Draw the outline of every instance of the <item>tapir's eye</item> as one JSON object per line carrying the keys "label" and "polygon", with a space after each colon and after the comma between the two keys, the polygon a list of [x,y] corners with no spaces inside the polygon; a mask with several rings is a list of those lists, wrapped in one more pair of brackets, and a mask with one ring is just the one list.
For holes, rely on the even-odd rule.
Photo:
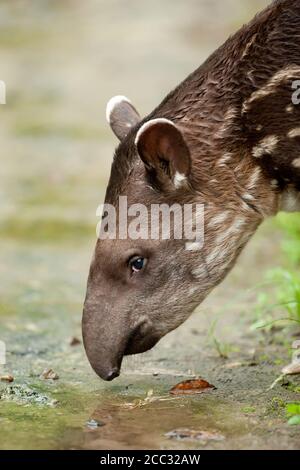
{"label": "tapir's eye", "polygon": [[142,271],[145,266],[146,262],[145,258],[134,256],[136,257],[131,258],[129,262],[129,265],[131,269],[132,273],[137,273],[141,271]]}

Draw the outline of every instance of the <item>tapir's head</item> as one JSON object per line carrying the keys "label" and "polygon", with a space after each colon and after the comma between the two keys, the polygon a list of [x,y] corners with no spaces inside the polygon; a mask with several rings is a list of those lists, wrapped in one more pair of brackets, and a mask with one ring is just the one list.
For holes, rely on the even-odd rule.
{"label": "tapir's head", "polygon": [[[122,360],[125,355],[142,353],[150,349],[163,337],[185,321],[218,281],[216,277],[212,279],[202,248],[202,239],[175,236],[175,228],[171,225],[170,236],[162,237],[162,216],[152,222],[152,209],[164,203],[167,208],[176,205],[177,209],[196,201],[201,202],[193,187],[191,175],[191,152],[182,132],[176,124],[166,119],[152,119],[142,122],[137,112],[128,100],[119,96],[109,103],[107,116],[113,131],[121,141],[115,155],[106,197],[102,227],[102,236],[98,239],[90,270],[83,319],[83,338],[89,360],[96,373],[105,380],[111,380],[119,375]],[[190,227],[202,222],[203,208],[201,204],[185,221]],[[107,226],[110,207],[114,207],[116,215],[109,232]],[[129,226],[124,227],[123,216],[129,214]],[[220,214],[215,218],[222,222]],[[126,214],[125,197],[128,210]]]}

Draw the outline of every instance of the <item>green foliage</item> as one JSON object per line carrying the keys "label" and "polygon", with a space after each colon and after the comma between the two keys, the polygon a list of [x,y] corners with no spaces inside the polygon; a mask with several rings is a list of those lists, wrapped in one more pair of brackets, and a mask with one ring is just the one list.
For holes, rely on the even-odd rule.
{"label": "green foliage", "polygon": [[286,412],[288,419],[289,417],[288,424],[291,425],[300,425],[300,402],[296,403],[291,403],[286,405]]}
{"label": "green foliage", "polygon": [[248,414],[252,414],[256,412],[256,408],[252,406],[247,406],[243,408],[242,411],[243,413]]}
{"label": "green foliage", "polygon": [[217,338],[216,333],[216,329],[218,321],[218,318],[212,322],[208,331],[208,343],[209,343],[214,347],[218,354],[220,358],[224,359],[228,359],[230,354],[230,353],[235,352],[239,349]]}
{"label": "green foliage", "polygon": [[274,410],[279,410],[283,408],[285,408],[286,405],[283,399],[279,397],[273,397],[271,401],[271,408]]}
{"label": "green foliage", "polygon": [[274,281],[274,282],[278,287],[276,291],[275,297],[276,303],[272,308],[277,308],[279,307],[285,310],[287,314],[289,319],[295,321],[300,322],[300,276],[298,273],[279,268],[269,273],[269,279]]}
{"label": "green foliage", "polygon": [[282,268],[277,268],[267,273],[266,278],[276,287],[275,292],[272,293],[272,300],[270,294],[260,292],[254,312],[256,317],[256,320],[252,326],[252,329],[258,329],[263,328],[267,331],[271,331],[275,325],[279,327],[288,324],[295,323],[300,323],[300,275],[295,272],[286,270]]}
{"label": "green foliage", "polygon": [[42,243],[64,241],[71,241],[82,240],[83,237],[91,237],[95,232],[95,227],[90,223],[83,220],[75,219],[49,218],[29,218],[21,217],[17,218],[13,217],[11,218],[7,218],[4,222],[0,223],[0,237],[3,238],[19,240],[25,240],[28,242],[36,243],[37,242]]}
{"label": "green foliage", "polygon": [[252,329],[258,329],[263,328],[267,331],[271,331],[276,326],[278,327],[300,323],[300,274],[299,270],[300,262],[300,214],[291,214],[281,213],[277,219],[277,223],[282,230],[284,239],[281,244],[283,253],[286,255],[286,267],[279,267],[268,272],[265,279],[275,288],[269,293],[264,292],[259,294],[255,310],[256,320],[252,326]]}
{"label": "green foliage", "polygon": [[293,214],[281,213],[277,218],[277,222],[279,226],[283,231],[286,235],[286,237],[282,243],[282,247],[284,252],[287,256],[290,262],[294,265],[300,265],[300,218],[299,214]]}

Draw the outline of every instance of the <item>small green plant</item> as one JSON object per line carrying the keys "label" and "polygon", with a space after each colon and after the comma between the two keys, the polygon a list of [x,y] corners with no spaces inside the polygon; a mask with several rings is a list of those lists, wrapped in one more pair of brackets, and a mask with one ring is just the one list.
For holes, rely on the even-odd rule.
{"label": "small green plant", "polygon": [[276,326],[283,326],[292,322],[295,324],[300,324],[300,274],[280,268],[267,272],[267,279],[276,286],[276,290],[273,295],[275,302],[271,303],[269,294],[263,293],[259,294],[257,303],[255,307],[255,312],[256,320],[253,324],[251,329],[253,330],[262,328],[269,332]]}
{"label": "small green plant", "polygon": [[299,214],[294,214],[280,213],[276,220],[279,226],[287,236],[285,238],[282,243],[282,247],[283,251],[287,256],[292,265],[296,266],[300,264],[300,219]]}
{"label": "small green plant", "polygon": [[285,408],[286,404],[282,398],[278,397],[273,397],[271,401],[270,407],[273,411],[277,411],[281,409]]}
{"label": "small green plant", "polygon": [[218,339],[215,332],[218,321],[218,319],[215,319],[212,323],[209,329],[208,334],[208,342],[213,345],[213,346],[216,350],[219,356],[224,359],[228,359],[230,353],[239,351],[238,350],[238,349],[231,345],[225,342]]}
{"label": "small green plant", "polygon": [[300,395],[300,386],[296,385],[292,383],[288,383],[287,387],[286,388],[290,391],[294,393],[299,393]]}
{"label": "small green plant", "polygon": [[252,414],[256,412],[256,408],[251,406],[246,406],[248,407],[244,407],[242,410],[243,413],[248,414]]}
{"label": "small green plant", "polygon": [[299,272],[300,260],[300,218],[299,214],[294,214],[280,213],[276,220],[277,225],[282,229],[284,237],[282,244],[282,250],[286,256],[286,269],[278,268],[267,273],[267,279],[275,288],[268,295],[267,293],[259,294],[255,312],[256,320],[251,329],[258,329],[262,328],[269,333],[276,325],[277,327],[300,323],[300,276]]}
{"label": "small green plant", "polygon": [[269,333],[272,329],[274,320],[274,316],[270,308],[270,300],[268,294],[264,292],[260,292],[258,295],[256,304],[254,308],[254,312],[255,320],[251,326],[251,331],[257,330],[263,328]]}
{"label": "small green plant", "polygon": [[296,425],[300,425],[300,402],[296,403],[291,403],[286,405],[286,412],[288,419],[288,424],[291,425],[295,426]]}

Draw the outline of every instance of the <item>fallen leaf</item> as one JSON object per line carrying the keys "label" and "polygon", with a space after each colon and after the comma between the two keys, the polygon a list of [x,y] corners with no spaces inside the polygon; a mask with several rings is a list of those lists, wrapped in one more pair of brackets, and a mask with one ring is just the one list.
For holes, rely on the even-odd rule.
{"label": "fallen leaf", "polygon": [[294,362],[296,363],[292,363],[282,369],[282,373],[285,375],[295,375],[300,374],[300,362]]}
{"label": "fallen leaf", "polygon": [[5,375],[0,377],[0,381],[5,382],[12,383],[14,381],[14,377],[10,375]]}
{"label": "fallen leaf", "polygon": [[243,366],[244,364],[241,362],[231,362],[233,363],[228,363],[223,366],[224,368],[229,369],[238,368]]}
{"label": "fallen leaf", "polygon": [[210,384],[206,381],[200,378],[193,380],[188,380],[180,383],[175,386],[170,390],[170,394],[175,395],[183,395],[198,394],[206,392],[213,389],[216,389],[216,387]]}
{"label": "fallen leaf", "polygon": [[69,346],[76,346],[80,344],[81,344],[81,340],[80,339],[76,337],[72,337],[70,340],[69,344],[71,345]]}
{"label": "fallen leaf", "polygon": [[282,369],[282,374],[287,375],[295,375],[300,374],[300,355],[298,351],[299,350],[300,352],[300,341],[295,341],[293,344],[293,349],[297,350],[296,351],[293,358],[292,362],[287,366]]}
{"label": "fallen leaf", "polygon": [[204,442],[211,441],[221,441],[225,439],[224,436],[221,435],[214,432],[202,431],[198,430],[182,429],[177,429],[179,430],[174,430],[164,435],[168,438],[182,441],[200,441]]}
{"label": "fallen leaf", "polygon": [[42,378],[46,380],[58,380],[59,378],[58,374],[57,374],[52,370],[54,369],[46,369],[41,375]]}

